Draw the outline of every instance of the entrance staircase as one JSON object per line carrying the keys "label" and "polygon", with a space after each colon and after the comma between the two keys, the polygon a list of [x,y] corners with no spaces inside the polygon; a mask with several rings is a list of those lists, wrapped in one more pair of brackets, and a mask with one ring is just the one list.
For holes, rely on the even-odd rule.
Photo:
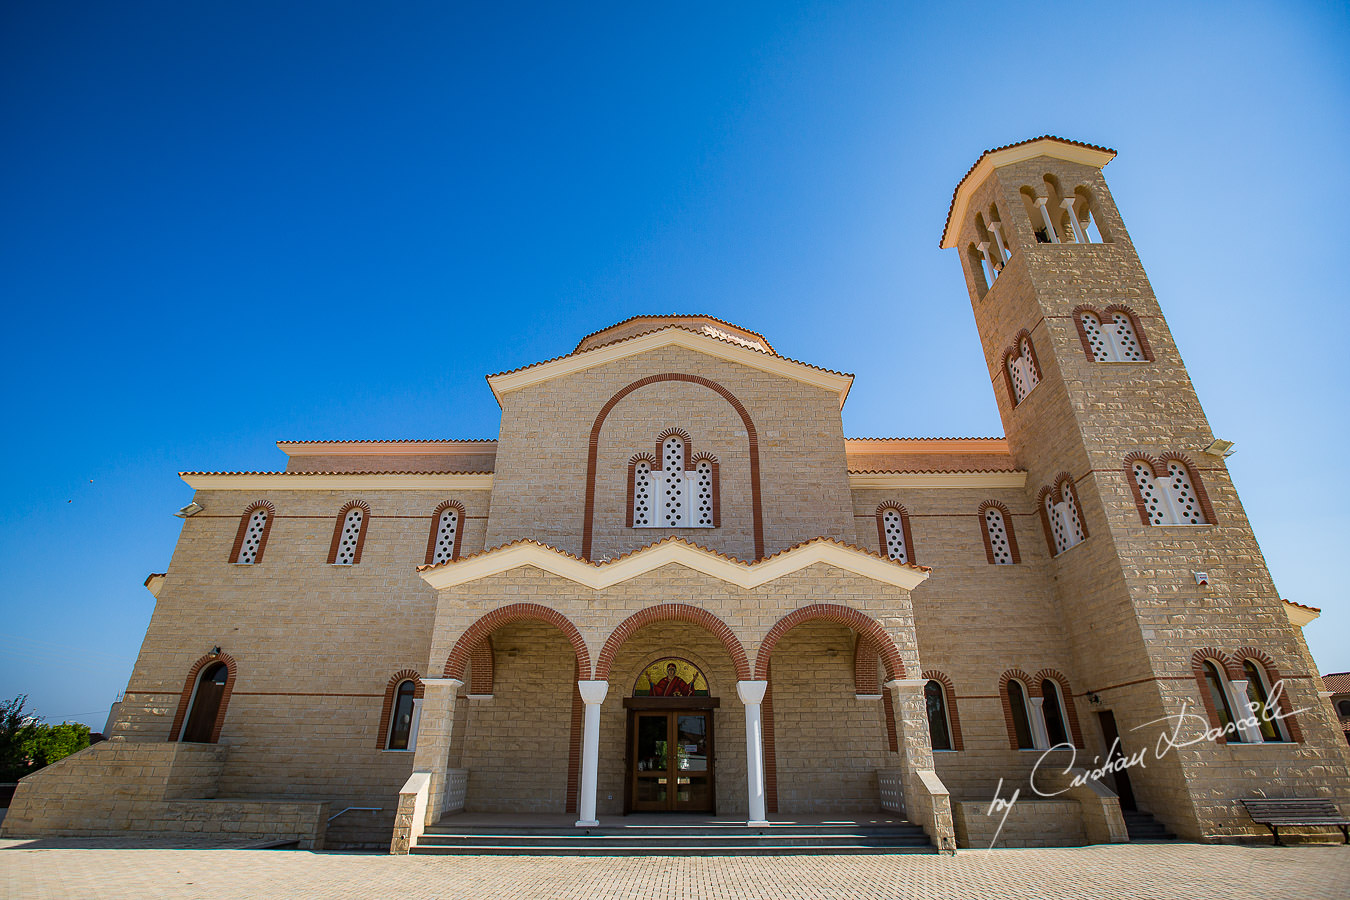
{"label": "entrance staircase", "polygon": [[881,814],[852,818],[824,819],[780,819],[767,826],[746,826],[746,822],[689,815],[638,815],[608,818],[599,827],[577,828],[571,821],[543,822],[544,817],[465,815],[449,817],[426,829],[410,852],[420,854],[594,856],[815,855],[923,853],[937,852],[922,828],[901,819]]}
{"label": "entrance staircase", "polygon": [[1177,835],[1167,830],[1166,826],[1156,820],[1151,814],[1142,811],[1131,810],[1122,812],[1131,843],[1146,843],[1177,840]]}

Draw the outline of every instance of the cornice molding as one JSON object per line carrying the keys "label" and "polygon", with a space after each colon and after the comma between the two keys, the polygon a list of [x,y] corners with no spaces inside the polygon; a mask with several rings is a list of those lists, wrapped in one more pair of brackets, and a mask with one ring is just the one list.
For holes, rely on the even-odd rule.
{"label": "cornice molding", "polygon": [[544,382],[643,353],[669,346],[680,346],[692,351],[788,378],[837,393],[841,409],[853,381],[853,376],[829,371],[796,361],[744,347],[675,327],[670,327],[633,338],[530,366],[511,372],[488,376],[487,380],[499,403],[505,395]]}
{"label": "cornice molding", "polygon": [[1001,472],[906,473],[868,472],[848,474],[849,485],[852,490],[879,489],[964,489],[987,488],[1025,488],[1027,473],[1023,471]]}
{"label": "cornice molding", "polygon": [[826,563],[878,582],[912,590],[928,578],[928,569],[897,563],[823,538],[808,542],[752,564],[736,560],[678,539],[668,539],[610,562],[591,563],[546,545],[531,541],[517,542],[464,559],[419,569],[422,578],[434,589],[441,590],[529,565],[592,589],[604,589],[673,563],[746,589],[755,588],[817,563]]}
{"label": "cornice molding", "polygon": [[1282,603],[1285,612],[1290,622],[1297,627],[1302,628],[1320,616],[1320,610],[1291,602],[1283,599]]}
{"label": "cornice molding", "polygon": [[359,441],[277,441],[276,446],[289,457],[324,456],[422,456],[483,455],[495,452],[497,441],[492,439],[463,441],[459,440]]}
{"label": "cornice molding", "polygon": [[304,491],[441,490],[490,490],[493,482],[492,473],[392,473],[374,474],[352,473],[179,473],[181,478],[194,490],[285,491]]}

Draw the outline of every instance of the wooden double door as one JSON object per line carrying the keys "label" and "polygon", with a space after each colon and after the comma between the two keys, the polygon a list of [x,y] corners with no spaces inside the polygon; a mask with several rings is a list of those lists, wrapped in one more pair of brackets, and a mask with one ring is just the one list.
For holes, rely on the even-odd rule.
{"label": "wooden double door", "polygon": [[628,780],[626,787],[627,812],[693,812],[710,814],[715,813],[713,709],[629,709],[629,742],[627,758]]}

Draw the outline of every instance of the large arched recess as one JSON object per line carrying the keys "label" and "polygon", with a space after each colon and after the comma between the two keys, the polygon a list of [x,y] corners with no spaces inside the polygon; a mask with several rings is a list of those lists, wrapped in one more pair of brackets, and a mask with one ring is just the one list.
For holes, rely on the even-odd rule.
{"label": "large arched recess", "polygon": [[899,679],[905,677],[905,667],[895,643],[882,627],[872,618],[854,608],[833,604],[814,604],[795,610],[781,618],[770,630],[762,642],[756,655],[755,678],[760,680],[767,679],[772,651],[782,636],[796,626],[815,619],[830,621],[847,626],[871,640],[876,646],[885,667],[887,680]]}
{"label": "large arched recess", "polygon": [[576,658],[578,679],[590,679],[591,663],[586,643],[573,623],[556,610],[538,604],[528,603],[517,603],[498,608],[487,613],[470,625],[456,642],[448,656],[444,669],[444,677],[462,680],[475,647],[497,629],[506,625],[527,620],[536,620],[558,627],[572,645]]}
{"label": "large arched recess", "polygon": [[747,433],[751,486],[753,536],[756,560],[764,558],[764,543],[761,505],[760,472],[757,431],[746,408],[727,388],[704,377],[680,373],[664,373],[639,379],[616,392],[599,411],[590,433],[585,491],[585,504],[581,558],[589,560],[591,555],[599,442],[601,430],[608,415],[619,402],[635,390],[655,383],[677,381],[704,386],[722,396],[735,410],[740,417]]}
{"label": "large arched recess", "polygon": [[617,626],[607,640],[596,662],[595,679],[607,680],[616,653],[627,639],[640,628],[653,623],[665,621],[677,621],[691,623],[702,627],[718,638],[726,649],[735,667],[738,679],[747,680],[751,677],[748,657],[742,645],[728,626],[718,617],[701,608],[683,604],[659,604],[639,611],[630,616]]}

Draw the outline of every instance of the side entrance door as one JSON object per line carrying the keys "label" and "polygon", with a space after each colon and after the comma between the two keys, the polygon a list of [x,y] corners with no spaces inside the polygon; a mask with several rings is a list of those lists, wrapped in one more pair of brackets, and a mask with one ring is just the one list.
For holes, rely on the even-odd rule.
{"label": "side entrance door", "polygon": [[630,810],[635,811],[655,811],[715,813],[713,717],[711,710],[633,710],[629,711],[630,744],[628,757]]}

